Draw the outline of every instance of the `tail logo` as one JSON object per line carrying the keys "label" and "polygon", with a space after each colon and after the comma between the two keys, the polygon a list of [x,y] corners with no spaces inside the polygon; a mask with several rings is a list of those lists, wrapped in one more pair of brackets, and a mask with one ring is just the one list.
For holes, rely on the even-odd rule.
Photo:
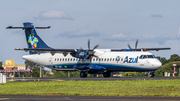
{"label": "tail logo", "polygon": [[31,35],[28,37],[28,41],[31,45],[31,49],[32,47],[33,49],[37,47],[38,40],[39,39],[33,36],[35,35]]}

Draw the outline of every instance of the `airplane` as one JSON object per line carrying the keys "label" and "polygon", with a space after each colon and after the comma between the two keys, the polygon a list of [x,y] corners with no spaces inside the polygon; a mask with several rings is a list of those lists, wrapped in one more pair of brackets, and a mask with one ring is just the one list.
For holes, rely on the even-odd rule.
{"label": "airplane", "polygon": [[10,26],[5,29],[23,29],[25,32],[26,40],[28,47],[29,48],[17,48],[14,50],[18,50],[29,51],[29,55],[24,55],[22,58],[26,60],[30,61],[43,66],[56,70],[70,71],[71,70],[80,72],[80,77],[87,77],[87,74],[103,74],[104,77],[109,77],[111,76],[111,72],[115,72],[120,71],[127,72],[131,71],[138,72],[148,72],[150,73],[150,77],[155,77],[154,72],[162,66],[161,62],[151,53],[146,51],[151,51],[156,50],[154,51],[164,50],[168,50],[171,48],[137,48],[137,46],[138,40],[137,40],[135,45],[135,49],[132,49],[128,43],[128,45],[129,49],[96,49],[100,46],[97,44],[92,50],[90,47],[90,40],[88,40],[88,49],[81,49],[83,48],[75,49],[55,49],[48,46],[39,36],[36,31],[36,29],[49,29],[50,27],[51,26],[45,27],[34,27],[33,23],[29,22],[25,22],[24,24],[23,22],[24,27],[16,27]]}

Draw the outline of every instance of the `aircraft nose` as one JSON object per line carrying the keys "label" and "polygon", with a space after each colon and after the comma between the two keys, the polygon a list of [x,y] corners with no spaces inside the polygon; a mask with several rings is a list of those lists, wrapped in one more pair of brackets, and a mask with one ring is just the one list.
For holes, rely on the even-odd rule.
{"label": "aircraft nose", "polygon": [[161,68],[162,64],[158,59],[154,64],[154,67],[157,69]]}

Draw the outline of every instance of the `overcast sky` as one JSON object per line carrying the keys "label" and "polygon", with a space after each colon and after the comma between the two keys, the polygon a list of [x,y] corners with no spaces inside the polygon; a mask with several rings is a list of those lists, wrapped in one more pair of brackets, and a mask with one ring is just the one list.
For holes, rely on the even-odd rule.
{"label": "overcast sky", "polygon": [[15,26],[22,27],[24,22],[32,22],[36,26],[40,27],[45,26],[51,26],[51,28],[43,30],[39,29],[37,31],[39,35],[50,47],[57,48],[67,48],[71,49],[83,47],[83,49],[87,49],[87,43],[88,39],[91,39],[91,49],[97,44],[101,46],[98,48],[108,48],[121,49],[128,48],[126,44],[130,43],[131,47],[134,48],[136,39],[139,39],[138,48],[157,48],[170,47],[172,50],[164,50],[152,53],[158,56],[169,58],[173,54],[180,54],[179,41],[178,37],[178,33],[180,25],[180,0],[0,0],[0,42],[1,42],[0,46],[1,48],[0,59],[4,64],[6,59],[15,59],[16,64],[23,64],[24,62],[21,56],[29,54],[28,52],[20,51],[14,51],[15,48],[27,48],[24,31],[19,29],[4,29],[8,26]]}

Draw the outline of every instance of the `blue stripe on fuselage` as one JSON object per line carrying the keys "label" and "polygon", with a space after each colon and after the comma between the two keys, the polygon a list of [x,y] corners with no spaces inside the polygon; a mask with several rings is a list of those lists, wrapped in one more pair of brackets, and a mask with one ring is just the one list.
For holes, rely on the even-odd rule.
{"label": "blue stripe on fuselage", "polygon": [[[146,68],[131,66],[120,65],[112,64],[107,64],[99,63],[101,64],[97,63],[92,63],[92,65],[96,65],[105,67],[107,70],[112,70],[117,71],[115,70],[122,71],[120,70],[124,71],[128,71],[128,70],[132,71],[132,70],[136,71],[137,69],[137,71],[142,70],[146,71],[157,70],[155,69]],[[72,68],[76,65],[82,65],[87,66],[90,64],[88,63],[70,63],[66,64],[60,64],[50,65],[46,65],[46,67],[60,68],[65,69],[63,68],[68,68],[68,69]]]}

